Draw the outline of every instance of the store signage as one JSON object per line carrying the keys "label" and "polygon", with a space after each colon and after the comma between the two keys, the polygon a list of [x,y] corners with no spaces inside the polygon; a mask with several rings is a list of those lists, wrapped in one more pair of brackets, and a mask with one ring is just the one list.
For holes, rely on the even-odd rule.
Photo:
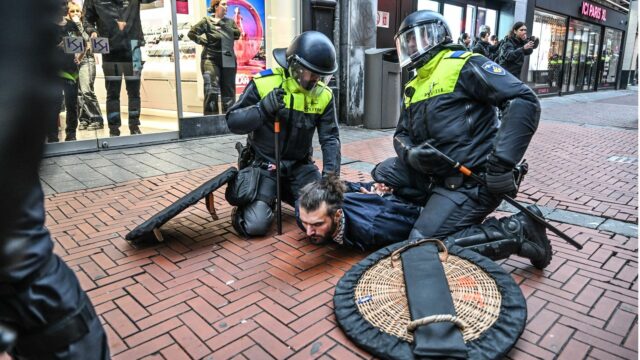
{"label": "store signage", "polygon": [[378,27],[389,28],[389,20],[390,12],[378,11],[377,13],[377,17],[376,26]]}
{"label": "store signage", "polygon": [[590,3],[583,0],[581,7],[581,14],[590,18],[601,21],[606,21],[607,9]]}
{"label": "store signage", "polygon": [[177,14],[188,14],[188,0],[176,0],[176,10]]}

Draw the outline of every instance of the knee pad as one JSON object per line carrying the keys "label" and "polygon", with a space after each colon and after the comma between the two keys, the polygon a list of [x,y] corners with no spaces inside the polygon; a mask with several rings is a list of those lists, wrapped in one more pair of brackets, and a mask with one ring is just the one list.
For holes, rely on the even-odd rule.
{"label": "knee pad", "polygon": [[247,236],[263,236],[269,231],[274,215],[270,205],[260,200],[257,200],[247,206],[243,209],[236,212],[236,217],[243,217],[236,220],[241,227],[246,237]]}

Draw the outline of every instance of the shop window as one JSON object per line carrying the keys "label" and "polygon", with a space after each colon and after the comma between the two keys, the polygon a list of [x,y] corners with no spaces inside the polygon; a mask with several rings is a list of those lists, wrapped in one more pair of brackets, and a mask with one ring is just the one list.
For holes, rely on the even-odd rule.
{"label": "shop window", "polygon": [[[205,83],[203,63],[202,58],[203,46],[197,45],[186,36],[190,29],[204,18],[212,15],[207,12],[211,0],[188,1],[188,13],[178,15],[178,26],[181,36],[180,43],[181,55],[180,70],[182,81],[182,99],[183,117],[201,116],[203,113],[214,114],[225,111],[233,97],[237,98],[244,90],[255,74],[267,68],[278,66],[273,59],[272,52],[274,48],[287,47],[293,38],[300,33],[299,1],[293,0],[270,1],[266,0],[227,0],[227,11],[225,17],[234,21],[241,33],[240,39],[234,41],[233,47],[236,61],[235,85],[232,97],[224,96],[223,89],[215,89],[211,92],[212,88]],[[205,92],[215,96],[206,96]],[[211,105],[211,100],[218,105]]]}
{"label": "shop window", "polygon": [[540,94],[550,93],[559,91],[561,81],[562,57],[565,46],[565,41],[567,17],[560,16],[537,10],[534,12],[534,20],[532,30],[530,36],[534,36],[540,39],[538,48],[534,49],[529,59],[529,70],[527,76],[527,83],[535,91]]}
{"label": "shop window", "polygon": [[463,31],[464,22],[463,21],[463,7],[450,4],[444,4],[444,10],[443,15],[446,21],[450,28],[452,34],[452,38],[455,43]]}
{"label": "shop window", "polygon": [[417,9],[418,10],[431,10],[437,12],[439,11],[439,4],[437,1],[425,0],[418,0]]}
{"label": "shop window", "polygon": [[563,58],[563,81],[562,92],[591,91],[595,90],[595,83],[597,71],[598,55],[600,47],[601,26],[573,19],[571,19],[569,23],[566,52]]}
{"label": "shop window", "polygon": [[471,36],[472,40],[475,39],[477,33],[477,29],[474,25],[476,22],[476,18],[475,20],[476,14],[476,7],[472,5],[467,5],[466,14],[465,28],[465,32],[466,32]]}
{"label": "shop window", "polygon": [[615,30],[610,28],[606,28],[604,37],[602,54],[601,54],[600,58],[602,62],[602,74],[599,86],[601,88],[607,88],[614,87],[617,79],[617,71],[620,58],[620,50],[622,42],[622,31]]}

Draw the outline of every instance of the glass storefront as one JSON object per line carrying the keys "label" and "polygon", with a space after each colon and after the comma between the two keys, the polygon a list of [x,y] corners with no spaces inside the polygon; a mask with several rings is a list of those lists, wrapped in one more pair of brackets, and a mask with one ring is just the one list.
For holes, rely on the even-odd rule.
{"label": "glass storefront", "polygon": [[417,10],[430,10],[438,12],[439,10],[439,2],[430,0],[418,0],[417,6]]}
{"label": "glass storefront", "polygon": [[622,42],[622,31],[609,28],[606,28],[604,33],[603,48],[600,58],[602,62],[602,74],[599,80],[599,88],[610,88],[615,87],[617,78],[617,71],[620,58],[620,54]]}
{"label": "glass storefront", "polygon": [[597,63],[600,45],[601,30],[601,26],[571,19],[569,23],[566,52],[563,59],[564,63],[564,78],[562,92],[595,91],[597,68]]}
{"label": "glass storefront", "polygon": [[468,33],[472,39],[471,48],[482,24],[490,26],[492,34],[495,34],[497,30],[498,11],[496,10],[482,7],[467,3],[466,7],[452,4],[429,0],[418,0],[417,5],[417,10],[430,10],[438,12],[442,4],[443,13],[452,33],[452,38],[455,43],[462,32]]}
{"label": "glass storefront", "polygon": [[[175,139],[179,137],[179,119],[175,80],[180,79],[182,119],[203,115],[204,84],[201,72],[201,57],[202,47],[189,39],[187,35],[192,27],[207,15],[210,0],[188,1],[177,1],[175,5],[169,0],[158,0],[149,4],[142,4],[138,17],[130,18],[140,23],[144,37],[144,43],[132,44],[133,51],[126,65],[118,56],[117,44],[111,39],[109,54],[96,54],[90,58],[95,60],[95,80],[94,89],[102,119],[102,126],[81,126],[75,129],[76,142],[64,144],[50,144],[46,150],[50,154],[132,144]],[[276,66],[270,54],[274,48],[287,46],[293,37],[300,33],[300,5],[298,0],[229,0],[225,17],[233,20],[242,31],[241,38],[233,44],[237,67],[235,93],[237,98],[248,83],[252,75],[268,67]],[[176,22],[178,36],[179,60],[178,74],[176,72],[176,57],[174,53],[172,18],[172,5],[177,7]],[[66,109],[62,107],[58,125],[59,141],[65,143],[66,133]],[[113,119],[120,113],[119,137],[109,129],[109,118]],[[119,105],[114,100],[107,102],[107,84],[111,94],[119,94]],[[80,120],[83,116],[83,97],[79,96]],[[73,0],[82,10],[83,0]],[[135,119],[140,119],[138,128],[128,126],[136,123]],[[119,92],[116,85],[122,74]],[[139,86],[139,97],[134,96]],[[129,30],[123,22],[124,31]],[[94,114],[97,122],[99,117]]]}
{"label": "glass storefront", "polygon": [[462,33],[464,31],[464,26],[463,17],[464,13],[463,8],[464,7],[450,4],[444,4],[444,8],[443,15],[450,28],[452,34],[452,38],[455,43]]}
{"label": "glass storefront", "polygon": [[528,85],[539,94],[544,94],[557,92],[560,90],[562,63],[562,57],[565,47],[566,26],[568,17],[556,15],[547,12],[536,10],[534,14],[534,20],[532,30],[530,35],[540,39],[538,48],[534,49],[529,59],[529,70],[527,76]]}

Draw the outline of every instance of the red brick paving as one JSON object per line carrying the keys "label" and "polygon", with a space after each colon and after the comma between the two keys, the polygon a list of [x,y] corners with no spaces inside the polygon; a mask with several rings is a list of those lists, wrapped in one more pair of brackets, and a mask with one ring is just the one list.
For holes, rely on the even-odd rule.
{"label": "red brick paving", "polygon": [[[231,208],[224,202],[222,189],[217,192],[216,201],[220,220],[212,221],[203,203],[192,206],[162,228],[166,243],[140,249],[132,248],[124,239],[126,232],[226,167],[218,166],[210,168],[127,182],[119,185],[54,195],[46,198],[47,224],[57,241],[55,251],[77,272],[106,328],[113,359],[222,359],[226,358],[249,359],[359,359],[372,357],[351,343],[337,326],[333,313],[333,288],[342,274],[367,254],[334,246],[320,247],[310,244],[296,226],[287,207],[281,237],[273,233],[261,239],[244,240],[235,235],[229,222]],[[559,223],[554,224],[585,245],[580,252],[551,235],[555,251],[553,261],[545,271],[535,269],[522,259],[514,257],[500,263],[521,287],[528,303],[528,323],[524,334],[509,354],[508,359],[600,359],[637,359],[638,328],[637,305],[637,239]],[[626,132],[545,123],[541,125],[527,156],[531,165],[531,173],[524,188],[524,198],[546,200],[547,205],[606,216],[611,208],[619,210],[611,217],[627,221],[637,218],[637,200],[633,166],[606,162],[608,155],[628,155],[611,143],[593,149],[602,155],[595,159],[588,156],[589,147],[608,137],[620,142],[632,141]],[[343,155],[373,163],[392,155],[390,139],[382,138],[343,145]],[[558,155],[548,144],[570,136],[584,137],[581,147],[562,149],[573,155]],[[343,177],[353,180],[365,180],[369,176],[343,166]],[[602,167],[601,178],[580,171],[579,160],[590,169]],[[616,174],[616,182],[604,179],[607,173]],[[592,179],[595,186],[581,184],[582,179]],[[550,185],[561,184],[557,191]]]}

